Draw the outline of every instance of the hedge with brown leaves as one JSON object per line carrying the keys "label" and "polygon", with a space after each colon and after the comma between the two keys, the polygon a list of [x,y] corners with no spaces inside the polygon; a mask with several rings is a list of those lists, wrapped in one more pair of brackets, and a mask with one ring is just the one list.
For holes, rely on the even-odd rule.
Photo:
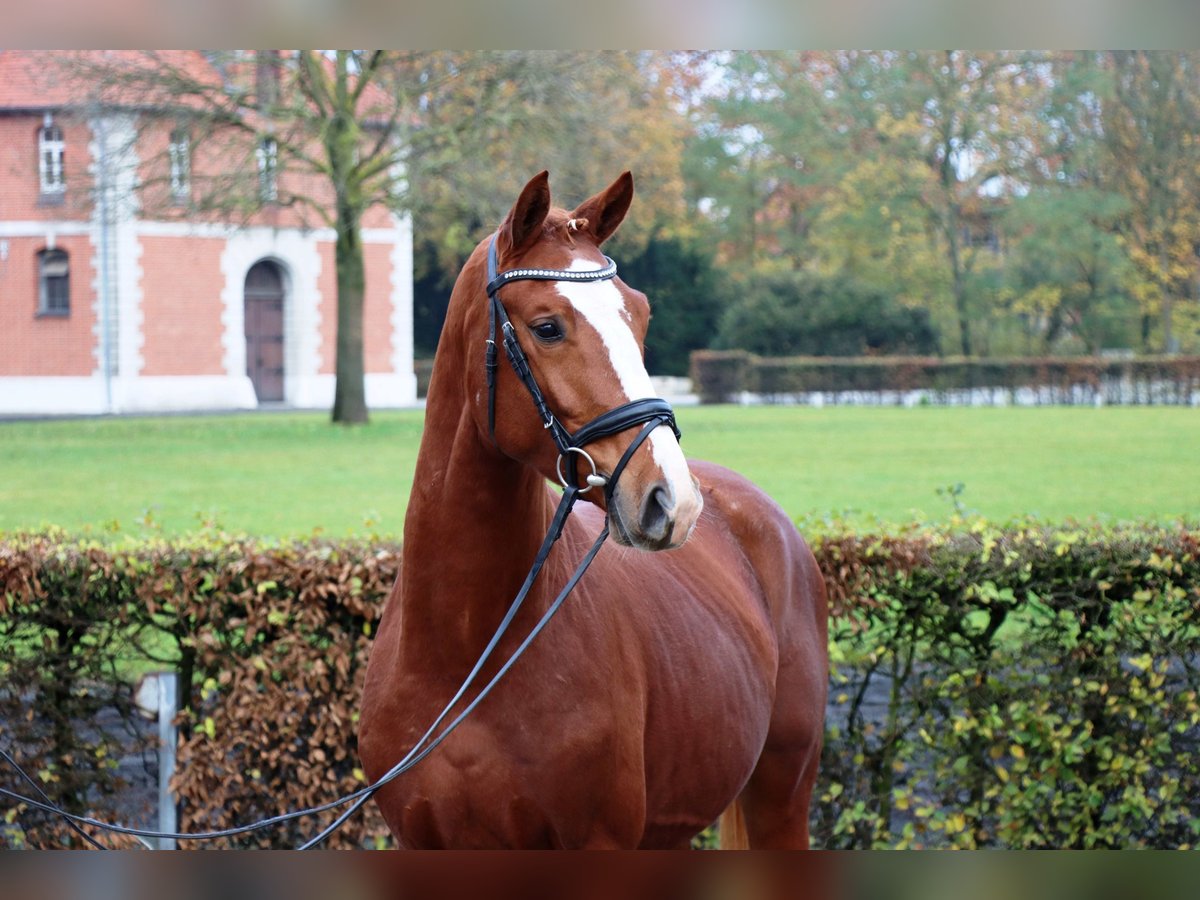
{"label": "hedge with brown leaves", "polygon": [[[125,811],[120,799],[129,789],[113,776],[114,760],[129,751],[135,715],[128,676],[131,666],[151,664],[179,669],[182,738],[175,781],[183,831],[216,830],[326,801],[363,786],[355,742],[358,699],[372,631],[398,570],[398,547],[347,543],[265,545],[246,540],[208,538],[114,546],[67,542],[57,535],[15,536],[0,544],[0,662],[7,687],[0,697],[0,740],[14,747],[29,770],[39,773],[49,794],[71,811],[110,819]],[[6,839],[41,846],[77,846],[80,839],[51,815],[22,811],[23,836],[10,827]],[[226,846],[293,847],[338,815],[331,813],[227,841]],[[386,827],[370,805],[330,839],[331,847],[373,846],[386,841]],[[93,724],[102,709],[120,725],[112,734],[98,733]],[[28,791],[11,772],[4,773],[3,786]]]}
{"label": "hedge with brown leaves", "polygon": [[[831,601],[831,693],[822,770],[813,809],[813,840],[824,847],[998,846],[1051,847],[1191,846],[1200,840],[1200,531],[1185,526],[1118,529],[1034,524],[1001,528],[962,522],[950,533],[922,529],[891,536],[834,533],[815,545]],[[51,533],[0,538],[0,745],[15,752],[46,792],[72,811],[111,818],[131,815],[114,762],[124,754],[154,749],[135,726],[130,676],[137,667],[172,666],[181,672],[181,740],[176,783],[183,831],[217,830],[329,800],[363,785],[355,748],[356,714],[370,639],[398,570],[399,548],[362,542],[271,544],[211,535],[173,541],[101,545]],[[56,818],[0,802],[0,844],[12,846],[79,846],[80,838]],[[370,804],[328,842],[335,847],[387,846],[387,831]],[[295,847],[337,813],[227,841],[232,846]],[[28,794],[34,790],[5,768],[0,785]]]}
{"label": "hedge with brown leaves", "polygon": [[767,401],[786,400],[809,393],[822,394],[828,403],[845,402],[846,395],[874,394],[881,402],[901,403],[906,393],[917,391],[930,403],[962,403],[961,392],[980,390],[990,392],[995,401],[1012,403],[1025,393],[1042,405],[1143,404],[1191,405],[1200,389],[1200,356],[1147,357],[1120,359],[1089,357],[1040,358],[828,357],[762,357],[742,351],[693,351],[689,370],[702,403],[736,403],[742,392],[755,393]]}

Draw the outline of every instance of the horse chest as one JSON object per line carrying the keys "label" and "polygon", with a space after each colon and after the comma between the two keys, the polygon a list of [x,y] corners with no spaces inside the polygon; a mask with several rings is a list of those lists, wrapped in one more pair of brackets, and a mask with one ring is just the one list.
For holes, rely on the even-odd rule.
{"label": "horse chest", "polygon": [[[619,649],[597,647],[602,637],[568,615],[562,632],[574,640],[542,643],[524,668],[519,664],[448,741],[395,786],[388,823],[412,846],[637,846],[648,840],[654,846],[672,846],[711,822],[737,793],[752,769],[768,725],[770,691],[755,642],[741,633],[715,639],[714,655],[698,654],[691,638],[696,624],[682,614],[668,628],[659,623],[652,651],[631,615],[630,633],[620,635]],[[435,687],[413,675],[395,697],[409,722],[402,741],[414,742],[440,709],[432,698],[444,696],[447,685]]]}

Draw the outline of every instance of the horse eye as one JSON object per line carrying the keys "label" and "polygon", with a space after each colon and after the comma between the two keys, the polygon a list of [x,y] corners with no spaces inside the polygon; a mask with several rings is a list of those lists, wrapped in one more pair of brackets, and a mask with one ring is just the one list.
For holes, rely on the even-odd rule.
{"label": "horse eye", "polygon": [[531,326],[531,330],[535,336],[541,341],[549,343],[556,342],[562,339],[564,335],[556,322],[552,321],[544,321]]}

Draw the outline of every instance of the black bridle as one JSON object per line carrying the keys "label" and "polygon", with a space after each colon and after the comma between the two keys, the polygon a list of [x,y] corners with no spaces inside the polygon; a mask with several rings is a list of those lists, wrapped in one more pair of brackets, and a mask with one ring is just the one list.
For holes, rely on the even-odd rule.
{"label": "black bridle", "polygon": [[[489,246],[487,292],[490,299],[490,333],[487,344],[487,378],[489,393],[489,429],[494,443],[494,400],[496,361],[496,322],[500,320],[505,350],[517,376],[530,392],[539,415],[559,450],[559,475],[565,489],[542,544],[521,587],[487,646],[454,696],[411,750],[375,783],[320,805],[217,831],[187,834],[132,828],[70,813],[52,801],[6,749],[0,748],[0,758],[16,770],[41,800],[0,787],[0,796],[61,817],[90,844],[102,850],[101,845],[79,827],[85,825],[112,832],[147,838],[171,838],[177,840],[210,840],[250,833],[350,804],[334,821],[297,849],[317,847],[386,784],[421,762],[459,726],[495,687],[555,615],[584,574],[609,534],[608,520],[574,572],[518,647],[470,702],[444,729],[438,730],[466,694],[505,634],[532,588],[562,530],[578,497],[595,486],[602,486],[608,499],[629,459],[655,428],[666,424],[680,437],[671,405],[658,397],[635,400],[605,412],[571,435],[549,409],[498,294],[501,286],[516,280],[599,281],[614,278],[617,265],[607,257],[605,268],[583,272],[543,269],[516,269],[497,274],[494,235]],[[639,425],[643,425],[608,477],[599,474],[584,445]],[[587,487],[580,489],[576,479],[575,457],[581,455],[592,464]],[[562,475],[562,460],[567,459],[569,476]]]}
{"label": "black bridle", "polygon": [[[495,442],[495,378],[498,367],[496,356],[496,338],[498,321],[506,355],[514,371],[529,393],[544,427],[549,433],[559,452],[559,476],[564,486],[578,486],[577,457],[582,455],[590,463],[592,471],[586,478],[588,485],[581,493],[601,485],[610,500],[618,478],[629,459],[653,429],[661,425],[669,425],[678,440],[681,436],[671,405],[658,397],[633,400],[605,412],[572,434],[552,412],[538,384],[499,294],[503,286],[518,280],[565,281],[581,283],[611,280],[617,273],[616,263],[605,255],[606,266],[597,269],[580,271],[533,268],[519,268],[498,272],[496,238],[494,234],[489,243],[487,258],[487,292],[489,299],[489,334],[486,344],[486,368],[488,392],[488,422],[490,438]],[[598,473],[594,462],[583,448],[594,441],[613,435],[638,425],[645,425],[608,476]],[[567,473],[564,477],[562,469],[565,460]]]}

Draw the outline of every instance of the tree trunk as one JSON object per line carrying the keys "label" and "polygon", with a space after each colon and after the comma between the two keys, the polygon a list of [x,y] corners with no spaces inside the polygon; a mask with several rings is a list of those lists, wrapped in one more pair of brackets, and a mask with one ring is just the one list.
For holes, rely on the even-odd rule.
{"label": "tree trunk", "polygon": [[[960,209],[956,192],[958,188],[958,176],[953,164],[955,145],[951,131],[952,119],[947,119],[941,137],[941,157],[937,172],[945,204],[944,211],[939,217],[946,241],[947,255],[952,277],[952,294],[959,331],[960,351],[965,358],[972,355],[968,301],[960,243]],[[953,71],[953,53],[946,51],[946,65]],[[944,96],[942,102],[948,102]]]}
{"label": "tree trunk", "polygon": [[1175,354],[1178,350],[1172,327],[1173,298],[1167,278],[1168,267],[1169,263],[1165,249],[1160,249],[1160,270],[1163,279],[1160,283],[1161,301],[1161,317],[1163,348],[1163,354]]}
{"label": "tree trunk", "polygon": [[965,357],[972,357],[972,348],[967,291],[961,263],[958,241],[958,216],[952,215],[950,226],[947,230],[948,252],[952,273],[952,290],[959,331],[961,353]]}
{"label": "tree trunk", "polygon": [[360,424],[368,422],[368,412],[365,399],[364,369],[363,309],[365,279],[360,215],[350,203],[339,197],[338,206],[336,253],[337,307],[336,369],[335,397],[331,421],[342,424]]}

